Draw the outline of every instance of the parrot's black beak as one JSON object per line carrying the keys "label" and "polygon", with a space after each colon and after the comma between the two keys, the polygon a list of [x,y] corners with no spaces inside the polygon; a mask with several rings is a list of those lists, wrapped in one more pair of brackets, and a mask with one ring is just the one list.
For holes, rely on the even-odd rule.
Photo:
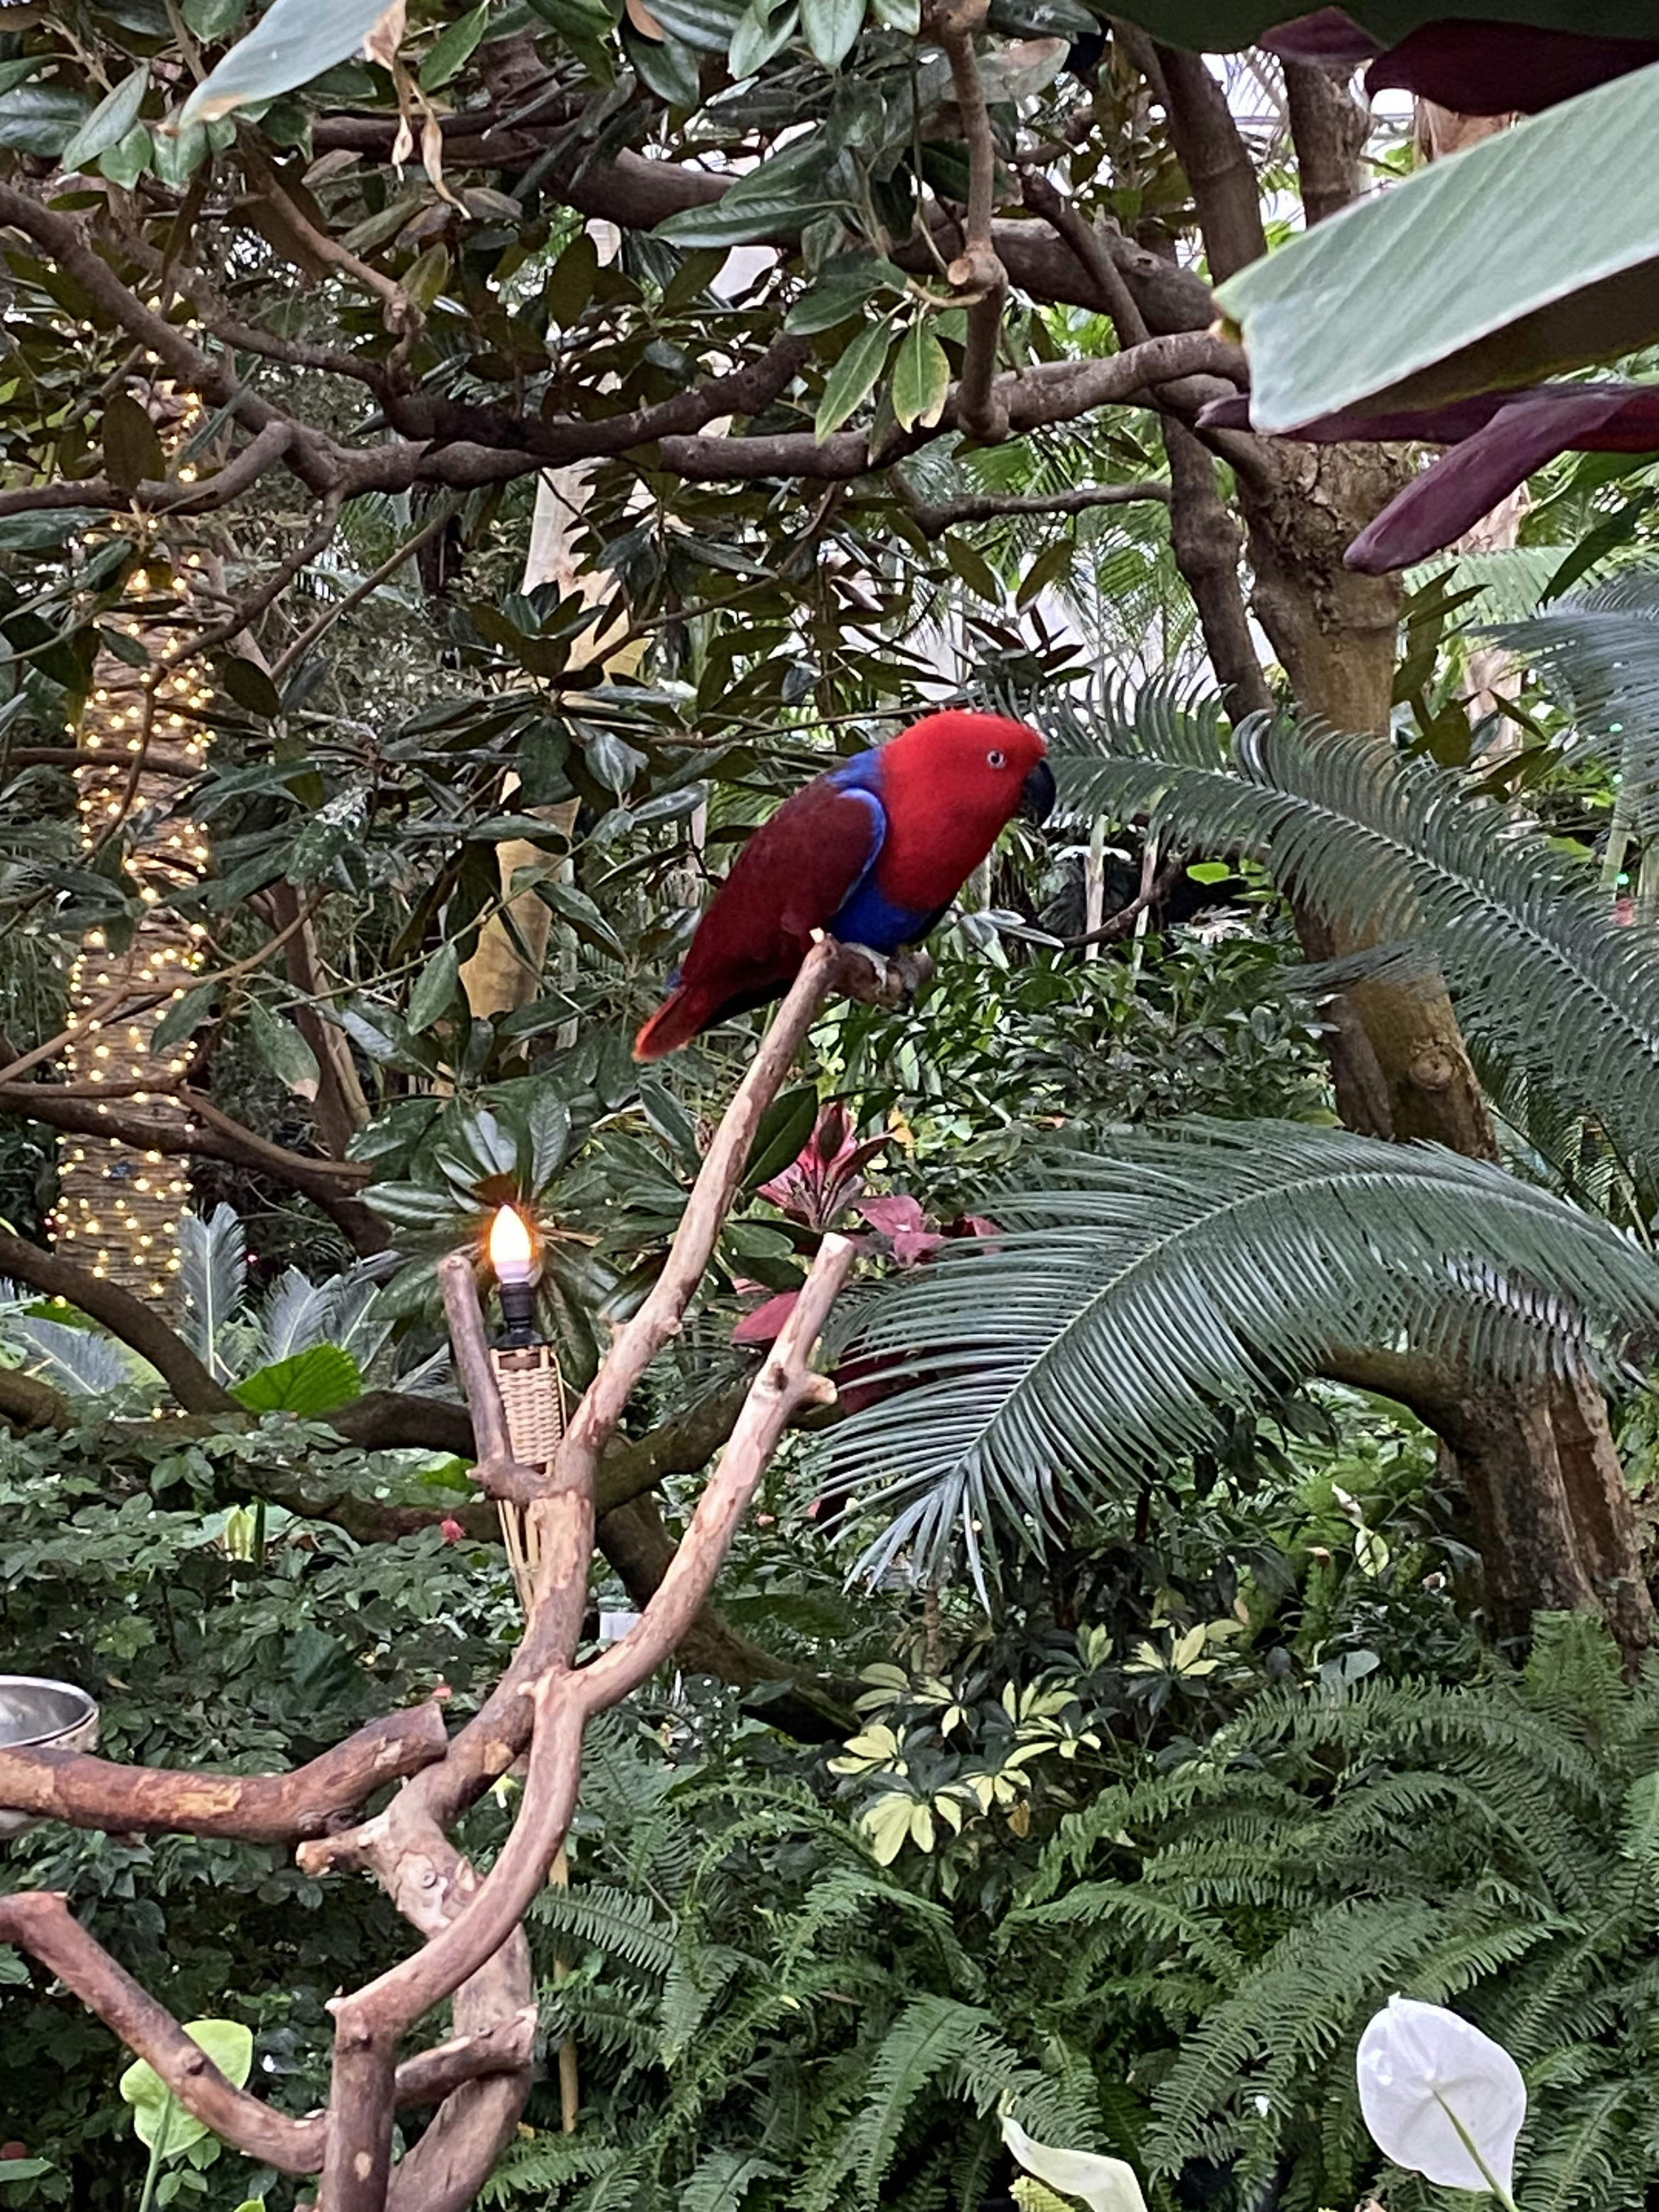
{"label": "parrot's black beak", "polygon": [[1047,760],[1038,760],[1023,780],[1018,812],[1021,818],[1036,824],[1042,823],[1052,811],[1057,797],[1055,779]]}

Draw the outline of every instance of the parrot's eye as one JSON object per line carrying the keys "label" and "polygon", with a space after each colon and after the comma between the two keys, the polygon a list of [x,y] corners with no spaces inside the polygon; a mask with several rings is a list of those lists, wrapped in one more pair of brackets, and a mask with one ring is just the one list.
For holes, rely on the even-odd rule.
{"label": "parrot's eye", "polygon": [[1000,769],[1006,765],[1006,756],[1001,750],[993,750],[987,754],[988,764],[994,769]]}

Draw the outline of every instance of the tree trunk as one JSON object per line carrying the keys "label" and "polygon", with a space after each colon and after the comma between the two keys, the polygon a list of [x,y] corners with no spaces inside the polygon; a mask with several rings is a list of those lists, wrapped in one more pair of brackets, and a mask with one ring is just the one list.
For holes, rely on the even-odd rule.
{"label": "tree trunk", "polygon": [[[1655,1620],[1638,1547],[1634,1513],[1599,1388],[1582,1376],[1552,1386],[1495,1386],[1466,1376],[1455,1396],[1427,1398],[1406,1385],[1397,1395],[1431,1424],[1455,1453],[1482,1564],[1492,1632],[1505,1640],[1523,1639],[1533,1612],[1562,1607],[1600,1610],[1631,1662],[1651,1641]],[[1395,581],[1358,576],[1342,567],[1342,548],[1398,486],[1398,463],[1365,449],[1277,448],[1278,477],[1270,495],[1246,495],[1257,616],[1277,650],[1299,705],[1333,726],[1388,745],[1400,596]],[[1493,1158],[1494,1133],[1449,998],[1443,991],[1369,984],[1348,994],[1386,1091],[1389,1135],[1436,1141],[1469,1157]],[[1314,958],[1361,947],[1369,940],[1362,917],[1304,944]],[[1354,1101],[1339,1089],[1339,1107],[1352,1127]]]}

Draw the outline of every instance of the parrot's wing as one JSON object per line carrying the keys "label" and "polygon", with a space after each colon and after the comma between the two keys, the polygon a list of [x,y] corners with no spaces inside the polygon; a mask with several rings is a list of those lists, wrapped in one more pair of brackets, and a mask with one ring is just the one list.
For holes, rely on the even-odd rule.
{"label": "parrot's wing", "polygon": [[636,1059],[651,1060],[670,1053],[720,1019],[767,1002],[789,984],[807,953],[814,930],[825,929],[873,866],[886,835],[887,817],[878,795],[867,788],[837,784],[831,771],[798,791],[750,836],[703,916],[667,1000],[641,1031],[634,1047]]}
{"label": "parrot's wing", "polygon": [[841,788],[822,776],[796,793],[749,839],[704,917],[684,964],[683,981],[727,984],[732,997],[789,980],[805,956],[814,930],[825,929],[874,864],[886,834],[886,813],[873,791]]}

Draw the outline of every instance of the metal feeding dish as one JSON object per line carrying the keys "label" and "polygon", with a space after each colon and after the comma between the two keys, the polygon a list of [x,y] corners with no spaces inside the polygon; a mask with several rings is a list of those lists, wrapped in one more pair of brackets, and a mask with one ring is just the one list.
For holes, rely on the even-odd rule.
{"label": "metal feeding dish", "polygon": [[[71,1684],[45,1678],[0,1674],[0,1749],[47,1748],[75,1751],[89,1749],[96,1741],[99,1721],[98,1705],[86,1692]],[[26,1813],[0,1811],[0,1842],[10,1838],[39,1824],[35,1816]]]}

